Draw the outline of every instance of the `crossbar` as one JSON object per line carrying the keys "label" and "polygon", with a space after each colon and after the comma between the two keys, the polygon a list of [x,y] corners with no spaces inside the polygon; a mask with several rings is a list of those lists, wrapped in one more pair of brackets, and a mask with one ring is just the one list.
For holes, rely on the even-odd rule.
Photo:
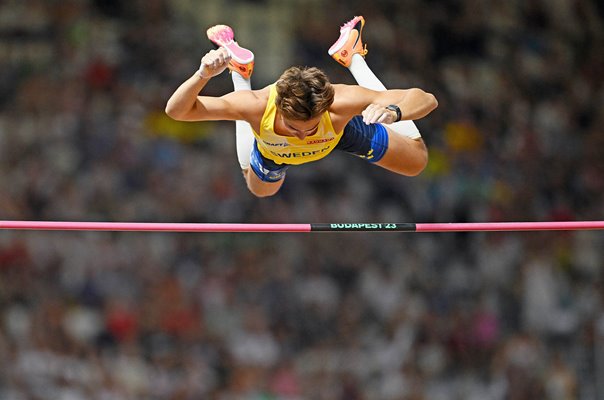
{"label": "crossbar", "polygon": [[5,221],[0,221],[0,230],[44,230],[67,231],[127,231],[150,232],[459,232],[482,231],[547,231],[604,230],[604,221],[560,221],[538,222],[490,222],[468,223],[310,223],[288,224],[248,223],[156,223],[134,222],[84,222],[62,221]]}

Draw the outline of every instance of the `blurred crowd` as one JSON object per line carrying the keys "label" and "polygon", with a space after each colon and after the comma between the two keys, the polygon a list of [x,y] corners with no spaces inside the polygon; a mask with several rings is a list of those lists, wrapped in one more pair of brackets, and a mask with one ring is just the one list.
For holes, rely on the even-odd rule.
{"label": "blurred crowd", "polygon": [[[434,222],[604,220],[604,5],[591,0],[396,0],[338,2],[331,0],[190,1],[186,0],[5,0],[0,5],[0,220],[307,223],[314,222]],[[599,232],[396,234],[391,233],[293,234],[199,234],[0,231],[0,399],[7,400],[194,400],[447,400],[604,399],[604,236]],[[322,67],[335,82],[354,83],[350,74],[326,55],[342,23],[360,13],[366,17],[367,62],[388,88],[420,87],[436,95],[440,108],[417,124],[430,150],[430,166],[417,178],[398,177],[347,154],[334,154],[318,162],[290,169],[281,194],[260,200],[248,194],[236,159],[233,122],[178,123],[164,116],[165,102],[178,85],[197,69],[200,57],[211,47],[202,32],[213,23],[232,24],[240,43],[261,54],[283,54],[278,62]],[[275,63],[257,57],[253,86],[270,84]],[[209,83],[207,93],[220,94],[233,89],[226,73]]]}

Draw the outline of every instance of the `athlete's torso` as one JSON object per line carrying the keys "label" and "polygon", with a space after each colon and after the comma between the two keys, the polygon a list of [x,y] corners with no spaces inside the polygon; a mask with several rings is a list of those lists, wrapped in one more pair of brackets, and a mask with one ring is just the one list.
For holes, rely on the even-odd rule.
{"label": "athlete's torso", "polygon": [[316,133],[303,139],[299,139],[296,137],[279,135],[274,131],[276,111],[275,101],[276,93],[275,85],[271,85],[269,91],[269,95],[265,111],[260,122],[260,127],[259,131],[253,130],[258,145],[258,149],[263,156],[279,164],[294,164],[296,165],[318,160],[324,157],[334,149],[342,136],[343,131],[336,132],[334,128],[330,117],[329,112],[325,112],[322,117],[318,126]]}

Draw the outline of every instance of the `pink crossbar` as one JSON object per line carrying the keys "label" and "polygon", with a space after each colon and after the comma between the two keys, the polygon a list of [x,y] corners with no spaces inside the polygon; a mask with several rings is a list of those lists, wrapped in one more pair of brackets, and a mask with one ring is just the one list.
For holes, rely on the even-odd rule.
{"label": "pink crossbar", "polygon": [[56,230],[69,231],[73,230],[92,231],[135,231],[158,232],[310,232],[310,224],[259,224],[237,223],[148,223],[126,222],[73,222],[51,221],[0,221],[0,229],[25,230]]}
{"label": "pink crossbar", "polygon": [[264,224],[242,223],[154,223],[132,222],[78,222],[56,221],[0,221],[0,230],[48,230],[71,231],[135,231],[158,232],[309,232],[318,231],[322,232],[371,231],[412,232],[459,232],[482,231],[540,231],[563,230],[567,231],[578,230],[604,230],[604,221],[567,221],[545,222],[495,222],[473,223],[352,223],[331,224],[323,223],[299,224]]}
{"label": "pink crossbar", "polygon": [[473,223],[416,223],[416,232],[456,232],[479,231],[536,231],[559,230],[599,230],[604,229],[604,221],[556,221],[552,222],[495,222]]}

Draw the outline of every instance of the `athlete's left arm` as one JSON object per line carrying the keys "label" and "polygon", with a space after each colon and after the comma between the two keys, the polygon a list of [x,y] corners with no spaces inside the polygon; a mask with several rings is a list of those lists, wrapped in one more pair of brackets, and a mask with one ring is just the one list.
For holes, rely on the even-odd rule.
{"label": "athlete's left arm", "polygon": [[334,112],[339,115],[344,114],[351,118],[352,116],[362,114],[365,123],[382,123],[389,124],[395,122],[397,118],[397,112],[385,108],[390,105],[394,105],[398,106],[401,112],[401,120],[416,120],[425,117],[437,107],[438,103],[434,95],[430,94],[419,88],[403,89],[395,89],[383,91],[376,91],[353,85],[334,85],[336,94],[333,106]]}

